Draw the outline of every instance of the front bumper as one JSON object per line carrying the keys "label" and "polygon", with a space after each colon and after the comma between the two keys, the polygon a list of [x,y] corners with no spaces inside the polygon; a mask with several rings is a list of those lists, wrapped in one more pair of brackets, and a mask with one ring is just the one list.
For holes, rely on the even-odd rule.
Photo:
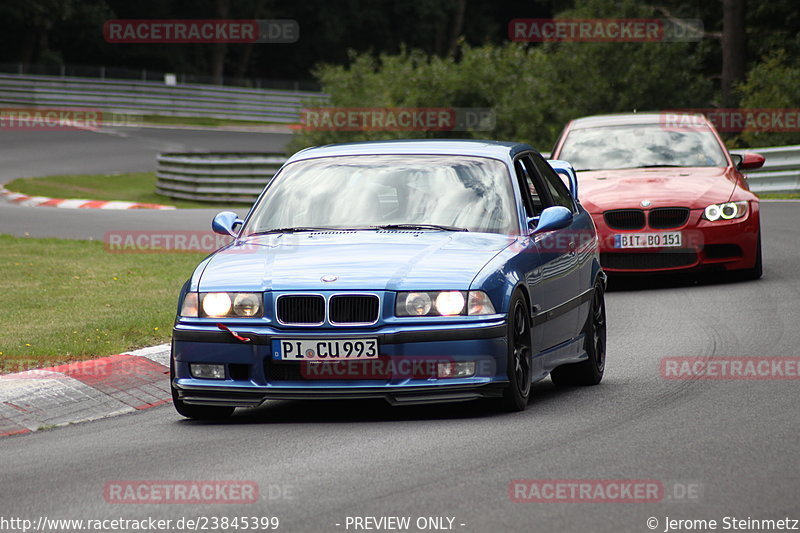
{"label": "front bumper", "polygon": [[[173,331],[172,356],[172,386],[178,398],[188,404],[224,406],[254,407],[269,399],[348,399],[381,398],[395,405],[462,401],[500,396],[508,381],[506,369],[508,351],[505,320],[489,323],[418,328],[380,328],[376,330],[342,329],[322,331],[316,328],[287,331],[264,328],[231,327],[238,335],[250,338],[250,342],[241,342],[227,332],[209,327],[177,325]],[[378,340],[380,359],[330,363],[275,360],[273,353],[273,339],[316,339],[374,338]],[[435,370],[437,362],[475,362],[475,374],[469,377],[437,378]],[[192,376],[189,366],[193,363],[220,364],[225,366],[225,379],[199,379]]]}
{"label": "front bumper", "polygon": [[[687,223],[680,227],[665,229],[652,229],[648,227],[638,230],[621,230],[609,228],[602,214],[592,214],[598,232],[600,261],[604,271],[614,274],[627,274],[659,272],[705,270],[706,269],[739,270],[753,268],[756,260],[759,231],[759,220],[758,203],[752,204],[744,218],[725,221],[710,222],[701,218],[702,210],[692,210]],[[681,248],[650,248],[620,249],[614,247],[615,235],[620,234],[659,232],[672,232],[681,231],[683,242]]]}

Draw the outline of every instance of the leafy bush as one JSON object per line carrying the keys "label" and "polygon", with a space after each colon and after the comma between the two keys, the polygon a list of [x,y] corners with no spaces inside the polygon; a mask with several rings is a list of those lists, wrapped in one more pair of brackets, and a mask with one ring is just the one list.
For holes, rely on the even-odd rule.
{"label": "leafy bush", "polygon": [[[567,43],[526,44],[509,42],[503,45],[487,45],[472,47],[462,43],[454,57],[430,56],[415,50],[404,50],[395,55],[350,54],[349,66],[319,65],[314,72],[334,107],[489,107],[494,111],[497,126],[491,131],[444,132],[438,131],[325,131],[301,130],[288,148],[293,151],[309,146],[329,143],[381,139],[450,137],[467,138],[486,138],[527,142],[543,151],[549,151],[559,132],[569,119],[594,114],[710,106],[713,93],[711,81],[702,75],[702,58],[695,43]],[[564,14],[569,17],[597,17],[605,10],[615,9],[616,3],[604,0],[587,0],[580,7]],[[624,14],[617,10],[607,16],[654,17],[652,9],[628,3]]]}
{"label": "leafy bush", "polygon": [[[791,64],[787,56],[782,50],[766,58],[755,66],[749,71],[745,82],[738,86],[738,90],[741,95],[740,106],[745,109],[794,109],[796,115],[800,106],[800,66]],[[800,132],[780,132],[746,131],[739,135],[739,145],[754,146],[770,146],[800,144]]]}

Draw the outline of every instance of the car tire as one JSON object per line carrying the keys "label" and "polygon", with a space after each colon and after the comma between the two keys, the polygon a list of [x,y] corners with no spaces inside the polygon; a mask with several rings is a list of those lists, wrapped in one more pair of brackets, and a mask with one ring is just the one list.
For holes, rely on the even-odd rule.
{"label": "car tire", "polygon": [[606,353],[606,319],[604,293],[603,285],[598,281],[594,288],[590,310],[582,331],[584,335],[584,348],[588,356],[586,360],[576,363],[559,366],[551,372],[551,378],[556,386],[589,386],[599,384],[604,376]]}
{"label": "car tire", "polygon": [[219,406],[208,406],[187,404],[178,398],[177,390],[172,385],[175,376],[172,360],[170,363],[170,385],[174,407],[179,414],[190,419],[203,420],[217,420],[227,418],[233,414],[235,407]]}
{"label": "car tire", "polygon": [[512,297],[509,307],[507,330],[508,355],[507,360],[507,372],[509,384],[503,392],[502,407],[508,411],[523,411],[527,406],[530,395],[532,377],[531,372],[532,356],[531,323],[526,300],[520,292],[516,292]]}
{"label": "car tire", "polygon": [[742,271],[742,278],[746,280],[755,280],[761,278],[763,274],[762,253],[761,233],[759,229],[756,247],[756,258],[754,268]]}

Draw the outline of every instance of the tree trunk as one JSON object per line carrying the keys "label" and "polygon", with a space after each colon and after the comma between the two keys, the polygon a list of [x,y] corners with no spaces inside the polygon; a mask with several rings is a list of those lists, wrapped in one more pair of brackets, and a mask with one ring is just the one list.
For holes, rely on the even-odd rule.
{"label": "tree trunk", "polygon": [[722,0],[723,6],[723,28],[721,44],[722,48],[722,74],[721,79],[722,101],[724,107],[733,107],[737,106],[738,98],[734,95],[735,84],[743,80],[745,73],[745,56],[746,52],[745,33],[745,0]]}
{"label": "tree trunk", "polygon": [[236,66],[234,73],[234,77],[240,79],[240,80],[246,78],[247,71],[252,53],[255,43],[248,43],[243,45],[243,49]]}
{"label": "tree trunk", "polygon": [[[223,83],[225,60],[227,48],[227,44],[223,42],[213,44],[212,57],[212,83],[220,85]],[[217,17],[220,19],[227,19],[229,14],[230,0],[217,0],[216,4],[217,10]]]}
{"label": "tree trunk", "polygon": [[466,9],[466,0],[459,0],[451,30],[447,55],[452,56],[455,52],[459,37],[463,31],[465,11]]}

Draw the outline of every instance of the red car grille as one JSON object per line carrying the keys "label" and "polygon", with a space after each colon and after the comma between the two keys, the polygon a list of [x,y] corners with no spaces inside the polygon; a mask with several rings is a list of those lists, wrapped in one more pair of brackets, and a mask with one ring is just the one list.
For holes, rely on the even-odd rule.
{"label": "red car grille", "polygon": [[[687,222],[690,212],[689,208],[675,207],[657,208],[650,210],[647,214],[647,221],[650,228],[657,229],[661,229],[674,228],[682,226]],[[618,209],[604,212],[604,219],[609,228],[623,230],[632,230],[643,229],[645,226],[645,212],[638,209]]]}
{"label": "red car grille", "polygon": [[634,230],[644,228],[645,224],[645,217],[643,211],[636,209],[607,210],[604,214],[604,218],[607,225],[612,229],[629,230]]}
{"label": "red car grille", "polygon": [[648,217],[649,226],[654,229],[663,229],[680,227],[684,225],[688,219],[689,215],[689,208],[655,208],[650,211]]}

